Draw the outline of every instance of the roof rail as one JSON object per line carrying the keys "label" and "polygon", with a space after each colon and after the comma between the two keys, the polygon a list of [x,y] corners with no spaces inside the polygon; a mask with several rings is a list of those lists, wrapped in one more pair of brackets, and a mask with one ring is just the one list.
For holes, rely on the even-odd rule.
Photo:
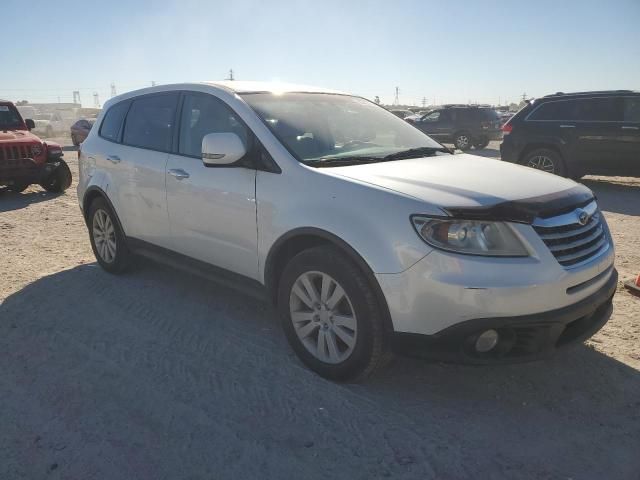
{"label": "roof rail", "polygon": [[620,89],[618,90],[606,90],[590,91],[570,92],[564,93],[566,92],[557,92],[553,94],[545,95],[544,97],[562,96],[563,95],[567,96],[574,95],[602,94],[619,93],[638,93],[637,91],[631,90]]}

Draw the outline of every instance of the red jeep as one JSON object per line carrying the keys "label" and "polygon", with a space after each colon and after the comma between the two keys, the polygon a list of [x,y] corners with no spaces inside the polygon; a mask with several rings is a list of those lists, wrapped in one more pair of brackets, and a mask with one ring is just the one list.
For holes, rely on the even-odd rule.
{"label": "red jeep", "polygon": [[0,100],[0,187],[7,187],[10,191],[20,192],[24,190],[31,184],[39,184],[46,190],[50,192],[63,192],[71,185],[72,177],[68,166],[62,159],[63,153],[60,145],[50,142],[44,142],[29,131],[36,126],[31,119],[24,120],[12,102]]}

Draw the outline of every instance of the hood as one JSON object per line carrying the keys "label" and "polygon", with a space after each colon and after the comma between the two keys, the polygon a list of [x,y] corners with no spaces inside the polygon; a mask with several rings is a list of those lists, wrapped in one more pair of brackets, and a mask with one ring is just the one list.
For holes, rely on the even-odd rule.
{"label": "hood", "polygon": [[[488,212],[495,214],[498,205],[505,216],[516,221],[530,221],[533,215],[557,207],[562,208],[584,202],[594,197],[589,189],[568,179],[533,169],[501,161],[467,154],[445,155],[431,157],[331,168],[331,173],[389,189],[439,207],[451,214],[466,215],[477,211],[480,216],[491,216]],[[518,205],[519,215],[514,214],[514,208],[503,208]],[[525,216],[523,210],[529,211]]]}
{"label": "hood", "polygon": [[40,139],[36,136],[31,133],[27,130],[14,130],[4,131],[0,130],[0,143],[5,142],[9,142],[14,143],[16,142],[41,143]]}

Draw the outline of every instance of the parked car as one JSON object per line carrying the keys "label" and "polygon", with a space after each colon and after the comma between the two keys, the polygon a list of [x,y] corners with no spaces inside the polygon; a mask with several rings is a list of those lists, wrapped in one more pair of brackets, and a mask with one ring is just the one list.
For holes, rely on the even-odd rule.
{"label": "parked car", "polygon": [[63,133],[68,128],[68,124],[62,117],[60,113],[54,112],[56,113],[44,113],[36,114],[35,119],[34,117],[35,126],[33,130],[35,134],[42,136],[46,138],[52,137],[55,135]]}
{"label": "parked car", "polygon": [[62,192],[70,186],[72,178],[69,168],[62,158],[63,154],[61,146],[52,142],[44,142],[31,132],[35,122],[31,119],[23,119],[12,102],[0,100],[0,186],[5,187],[14,192],[21,192],[32,184],[39,184],[46,190],[52,192]]}
{"label": "parked car", "polygon": [[403,119],[409,116],[414,115],[414,112],[410,111],[411,110],[399,109],[394,109],[389,111],[401,119]]}
{"label": "parked car", "polygon": [[96,119],[79,119],[71,126],[70,131],[71,138],[73,145],[78,146],[85,140],[89,133]]}
{"label": "parked car", "polygon": [[504,138],[500,148],[502,160],[525,165],[559,175],[577,178],[587,174],[640,176],[640,92],[618,90],[570,93],[557,93],[532,101],[503,126]]}
{"label": "parked car", "polygon": [[617,283],[612,240],[604,218],[590,189],[573,181],[515,165],[466,154],[454,155],[423,133],[367,99],[307,86],[232,81],[228,82],[157,86],[111,98],[79,151],[78,197],[96,259],[107,272],[120,273],[129,267],[134,253],[169,260],[175,265],[212,272],[231,285],[243,278],[275,303],[287,340],[302,361],[321,376],[341,380],[360,378],[384,363],[392,349],[416,350],[441,359],[486,363],[533,359],[593,335],[608,320]]}
{"label": "parked car", "polygon": [[429,112],[419,119],[410,122],[436,140],[442,143],[452,143],[460,150],[467,151],[473,146],[478,149],[485,148],[491,140],[500,140],[502,136],[500,119],[496,111],[490,107],[470,105],[446,105]]}

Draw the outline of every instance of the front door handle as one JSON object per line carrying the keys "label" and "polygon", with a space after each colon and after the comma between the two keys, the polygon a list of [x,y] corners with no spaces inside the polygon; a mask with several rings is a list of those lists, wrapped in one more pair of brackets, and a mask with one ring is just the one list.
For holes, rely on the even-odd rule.
{"label": "front door handle", "polygon": [[173,175],[176,179],[180,180],[185,179],[190,177],[189,173],[188,173],[182,169],[171,169],[168,171],[169,175]]}
{"label": "front door handle", "polygon": [[622,126],[621,128],[624,130],[640,130],[640,127],[630,126]]}
{"label": "front door handle", "polygon": [[120,163],[121,161],[120,157],[116,155],[109,155],[108,157],[107,155],[107,160],[114,164]]}
{"label": "front door handle", "polygon": [[561,123],[560,128],[575,128],[575,125],[572,125],[562,124]]}

